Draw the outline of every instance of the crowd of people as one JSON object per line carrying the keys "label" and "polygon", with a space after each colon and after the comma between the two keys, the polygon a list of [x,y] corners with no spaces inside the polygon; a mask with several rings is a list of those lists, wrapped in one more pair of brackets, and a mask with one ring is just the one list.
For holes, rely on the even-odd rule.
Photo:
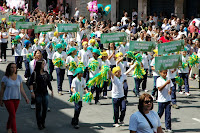
{"label": "crowd of people", "polygon": [[[12,49],[12,54],[15,58],[15,63],[10,63],[7,67],[5,74],[1,81],[0,104],[4,103],[9,113],[9,119],[7,123],[7,128],[9,133],[13,132],[17,133],[15,116],[19,102],[21,98],[20,91],[28,104],[29,101],[22,87],[22,79],[26,80],[31,93],[31,108],[36,108],[36,116],[38,128],[41,130],[45,128],[45,120],[48,107],[48,95],[47,86],[52,92],[52,96],[54,95],[51,81],[57,79],[57,91],[59,95],[63,95],[63,83],[66,72],[69,83],[68,90],[71,96],[77,92],[80,92],[80,100],[75,105],[75,112],[71,124],[77,129],[79,128],[78,121],[82,106],[82,99],[84,92],[88,93],[90,90],[92,94],[95,92],[95,104],[101,105],[100,98],[108,98],[107,92],[111,90],[114,113],[114,127],[118,127],[124,124],[124,119],[126,112],[126,105],[128,102],[128,88],[133,90],[135,96],[139,98],[139,111],[134,113],[130,119],[129,129],[131,133],[138,132],[151,132],[163,133],[160,120],[165,110],[165,123],[166,131],[172,132],[171,125],[171,107],[178,109],[176,98],[176,87],[175,78],[177,74],[185,81],[183,86],[178,86],[178,93],[190,96],[188,79],[198,79],[198,73],[194,72],[200,68],[198,65],[192,68],[188,65],[186,67],[160,71],[155,70],[155,57],[159,55],[157,49],[151,52],[135,52],[135,60],[128,58],[127,52],[129,51],[130,41],[152,41],[158,44],[178,40],[184,40],[184,50],[181,51],[182,57],[182,62],[188,63],[188,57],[193,54],[200,56],[199,43],[200,36],[198,27],[193,19],[189,20],[172,15],[169,19],[162,15],[158,16],[156,14],[149,16],[147,20],[141,20],[137,25],[137,13],[134,9],[131,18],[126,11],[120,21],[114,23],[109,20],[105,21],[100,18],[95,14],[88,19],[85,18],[84,14],[79,14],[78,8],[75,9],[76,13],[73,17],[69,18],[69,14],[50,12],[46,13],[37,9],[31,12],[26,13],[22,10],[8,9],[4,4],[2,14],[25,16],[25,22],[34,22],[38,25],[51,24],[55,26],[54,31],[37,33],[34,33],[34,29],[16,29],[16,22],[9,23],[6,18],[2,18],[0,34],[0,62],[7,62],[7,47],[10,45]],[[101,43],[101,34],[106,33],[114,33],[116,32],[125,32],[127,35],[127,40],[123,42],[104,44]],[[110,68],[107,78],[102,87],[95,85],[88,86],[86,83],[101,71],[102,66],[106,65]],[[74,23],[79,24],[79,28],[77,32],[73,33],[65,32],[66,33],[58,32],[57,23]],[[137,69],[144,70],[142,78],[136,74],[133,75],[135,83],[135,88],[128,87],[127,75]],[[147,75],[154,77],[154,88],[147,88]],[[153,100],[157,100],[159,105],[158,113],[152,111],[153,107]],[[24,77],[17,75],[17,69],[23,69],[23,61],[25,68]],[[11,42],[15,41],[15,43],[8,44],[8,39],[10,35]],[[80,63],[84,66],[84,70],[79,67]],[[54,70],[56,70],[56,77],[53,77]],[[151,96],[146,93],[152,90]],[[33,53],[33,59],[28,58]],[[141,91],[147,92],[142,95]],[[141,84],[142,91],[139,89]],[[8,91],[11,89],[15,91]],[[184,87],[184,92],[182,89]]]}

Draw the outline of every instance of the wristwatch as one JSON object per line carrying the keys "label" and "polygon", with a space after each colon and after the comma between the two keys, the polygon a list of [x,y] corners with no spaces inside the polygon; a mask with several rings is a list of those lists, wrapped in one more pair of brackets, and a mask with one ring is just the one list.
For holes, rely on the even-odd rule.
{"label": "wristwatch", "polygon": [[30,90],[31,94],[33,91],[34,90]]}

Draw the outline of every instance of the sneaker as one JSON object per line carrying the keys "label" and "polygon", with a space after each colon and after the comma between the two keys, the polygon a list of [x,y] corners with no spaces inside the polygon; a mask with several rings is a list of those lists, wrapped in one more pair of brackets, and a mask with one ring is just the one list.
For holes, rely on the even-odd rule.
{"label": "sneaker", "polygon": [[178,93],[182,95],[184,93],[181,91]]}
{"label": "sneaker", "polygon": [[50,108],[48,107],[47,111],[50,112]]}
{"label": "sneaker", "polygon": [[185,92],[186,97],[187,96],[189,96],[191,95],[187,92]]}
{"label": "sneaker", "polygon": [[79,129],[81,127],[78,125],[74,125],[75,130],[76,129]]}
{"label": "sneaker", "polygon": [[143,91],[147,92],[150,91],[146,89]]}
{"label": "sneaker", "polygon": [[103,96],[104,99],[107,99],[109,97],[107,96]]}
{"label": "sneaker", "polygon": [[35,109],[35,107],[36,109],[35,104],[31,104],[31,109]]}
{"label": "sneaker", "polygon": [[98,102],[94,104],[98,105],[100,105],[102,104],[98,101]]}
{"label": "sneaker", "polygon": [[119,124],[122,126],[126,125],[125,124],[122,120]]}
{"label": "sneaker", "polygon": [[58,92],[58,93],[60,96],[63,95],[61,91]]}
{"label": "sneaker", "polygon": [[172,104],[172,108],[179,109],[179,106],[176,104]]}
{"label": "sneaker", "polygon": [[29,80],[27,79],[29,78],[24,78],[25,81]]}
{"label": "sneaker", "polygon": [[112,125],[114,126],[112,127],[119,127],[121,126],[117,123]]}
{"label": "sneaker", "polygon": [[169,129],[166,129],[165,132],[173,133],[173,131]]}

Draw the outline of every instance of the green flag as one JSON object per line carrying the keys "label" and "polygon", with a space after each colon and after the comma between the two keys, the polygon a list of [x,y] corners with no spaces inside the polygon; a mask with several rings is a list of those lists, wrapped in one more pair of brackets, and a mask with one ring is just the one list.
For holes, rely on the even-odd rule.
{"label": "green flag", "polygon": [[129,50],[130,51],[136,51],[141,52],[139,51],[146,52],[152,52],[156,45],[155,46],[155,42],[147,41],[130,41]]}
{"label": "green flag", "polygon": [[54,29],[54,25],[52,24],[47,24],[45,25],[40,25],[34,26],[34,33],[47,32],[53,31]]}
{"label": "green flag", "polygon": [[16,22],[16,29],[34,29],[35,23],[36,22]]}
{"label": "green flag", "polygon": [[58,28],[58,32],[77,32],[79,29],[79,25],[77,24],[57,24]]}
{"label": "green flag", "polygon": [[182,66],[182,55],[172,55],[168,56],[163,56],[155,57],[155,69],[158,70],[165,70],[169,69],[178,68]]}
{"label": "green flag", "polygon": [[167,54],[180,51],[184,48],[184,40],[177,40],[179,41],[174,41],[166,43],[162,43],[158,44],[158,55]]}
{"label": "green flag", "polygon": [[101,34],[101,42],[102,44],[105,43],[119,42],[123,42],[127,41],[126,34],[125,32],[120,32],[118,33],[109,33]]}
{"label": "green flag", "polygon": [[17,21],[15,22],[24,21],[25,21],[25,16],[19,16],[13,15],[9,15],[9,21],[13,22]]}

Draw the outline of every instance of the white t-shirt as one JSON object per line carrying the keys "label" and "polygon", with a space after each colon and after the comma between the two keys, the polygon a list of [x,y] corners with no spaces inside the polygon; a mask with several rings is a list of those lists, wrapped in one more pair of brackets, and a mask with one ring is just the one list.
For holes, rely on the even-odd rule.
{"label": "white t-shirt", "polygon": [[129,19],[127,17],[123,17],[121,20],[121,21],[123,24],[124,26],[126,23],[126,21],[124,21]]}
{"label": "white t-shirt", "polygon": [[88,67],[88,63],[90,56],[90,51],[89,50],[85,51],[84,49],[81,49],[78,54],[78,58],[79,56],[81,58],[81,62],[83,62],[84,66],[87,67]]}
{"label": "white t-shirt", "polygon": [[[91,78],[95,77],[93,76],[100,72],[100,69],[102,65],[102,61],[99,57],[97,60],[99,63],[98,68],[97,66],[96,71],[94,71],[90,70],[89,77]],[[89,66],[89,62],[90,63],[94,60],[95,60],[93,57],[89,59],[88,64]]]}
{"label": "white t-shirt", "polygon": [[[155,69],[155,58],[153,58],[151,62],[150,66],[153,66]],[[154,70],[153,71],[153,76],[160,76],[158,71]]]}
{"label": "white t-shirt", "polygon": [[[170,89],[170,88],[174,86],[171,80],[170,79],[170,84],[167,84],[160,92],[158,89],[158,98],[157,102],[166,102],[171,101],[171,95],[168,94],[168,93]],[[156,86],[157,88],[165,84],[165,83],[168,79],[167,77],[166,80],[161,77],[159,77],[158,79],[157,77]]]}
{"label": "white t-shirt", "polygon": [[[53,55],[52,59],[54,60],[54,59],[58,58],[62,58],[62,59],[65,63],[67,56],[67,55],[63,50],[62,53],[59,53],[57,50]],[[61,67],[59,68],[61,69],[65,69],[65,64]],[[56,65],[55,68],[58,68]]]}
{"label": "white t-shirt", "polygon": [[126,53],[126,52],[130,51],[129,50],[129,43],[128,43],[124,46],[125,45],[120,45],[119,52],[122,52],[124,56]]}
{"label": "white t-shirt", "polygon": [[14,56],[21,56],[22,49],[23,47],[22,48],[22,43],[20,41],[17,45],[16,43],[16,46],[12,45],[12,48],[14,48]]}
{"label": "white t-shirt", "polygon": [[163,29],[163,33],[164,32],[167,30],[171,29],[171,28],[170,24],[162,24],[161,28]]}
{"label": "white t-shirt", "polygon": [[22,49],[22,51],[21,55],[23,56],[23,60],[26,60],[27,58],[27,56],[28,54],[33,52],[32,48],[30,46],[28,50],[25,48]]}
{"label": "white t-shirt", "polygon": [[120,98],[124,97],[124,94],[123,83],[126,78],[126,75],[122,74],[123,75],[119,78],[118,79],[115,75],[114,78],[111,78],[112,82],[112,98]]}
{"label": "white t-shirt", "polygon": [[143,67],[144,69],[148,69],[148,56],[147,55],[143,53],[142,58],[143,58],[142,61]]}
{"label": "white t-shirt", "polygon": [[153,128],[152,130],[148,122],[144,116],[138,111],[131,115],[129,122],[129,130],[134,131],[136,131],[138,133],[152,133],[157,132],[157,128],[161,126],[160,118],[159,118],[158,114],[154,111],[150,110],[148,114],[145,114],[153,126]]}
{"label": "white t-shirt", "polygon": [[53,58],[53,54],[56,52],[54,50],[50,50],[46,45],[46,49],[45,47],[47,53],[47,57],[48,59],[52,59]]}
{"label": "white t-shirt", "polygon": [[[18,35],[19,34],[19,30],[12,28],[10,28],[9,30],[9,34],[10,33]],[[15,39],[15,36],[11,36],[11,39]]]}
{"label": "white t-shirt", "polygon": [[32,47],[33,52],[35,52],[37,50],[41,50],[43,48],[41,47],[43,46],[34,44]]}
{"label": "white t-shirt", "polygon": [[124,63],[120,62],[117,64],[116,62],[116,66],[119,66],[121,70],[122,73],[125,73],[126,71],[126,67],[129,67],[129,65],[127,61],[123,61],[123,62]]}
{"label": "white t-shirt", "polygon": [[174,72],[174,69],[168,69],[167,77],[171,78],[169,79],[174,79],[177,75],[177,70],[176,68],[175,72],[172,73],[173,70]]}
{"label": "white t-shirt", "polygon": [[[109,60],[111,65],[116,65],[116,60],[114,58],[115,55]],[[114,52],[112,50],[108,50],[106,51],[108,55],[109,56]],[[115,54],[117,54],[118,53],[115,49]]]}
{"label": "white t-shirt", "polygon": [[[23,34],[21,33],[19,35],[22,39],[21,40],[22,41],[22,45],[24,46],[24,41],[28,39],[25,39],[25,38],[29,38],[29,36],[27,34]],[[22,38],[24,36],[24,38]],[[25,35],[25,36],[24,35]]]}
{"label": "white t-shirt", "polygon": [[[0,43],[7,43],[8,39],[1,38],[0,41]],[[1,37],[5,37],[9,35],[8,34],[7,32],[0,32],[0,34],[3,36]]]}
{"label": "white t-shirt", "polygon": [[[189,68],[187,66],[184,70],[183,68],[178,69],[178,73],[189,73]],[[182,62],[187,63],[189,63],[187,61],[189,57],[187,54],[185,57],[182,55]]]}
{"label": "white t-shirt", "polygon": [[83,77],[81,77],[81,82],[76,76],[72,81],[72,85],[71,86],[75,92],[79,92],[80,93],[80,97],[79,101],[83,101],[82,100],[84,89],[85,87],[86,89],[86,83]]}
{"label": "white t-shirt", "polygon": [[136,11],[134,12],[132,12],[132,21],[137,20],[133,17],[136,16],[138,15]]}
{"label": "white t-shirt", "polygon": [[70,64],[71,60],[72,61],[76,62],[76,65],[78,65],[78,60],[76,55],[74,58],[72,56],[68,56],[66,59],[66,64],[68,64],[68,71],[67,69],[68,74],[66,75],[72,75],[76,72],[75,71],[71,71],[69,70]]}

